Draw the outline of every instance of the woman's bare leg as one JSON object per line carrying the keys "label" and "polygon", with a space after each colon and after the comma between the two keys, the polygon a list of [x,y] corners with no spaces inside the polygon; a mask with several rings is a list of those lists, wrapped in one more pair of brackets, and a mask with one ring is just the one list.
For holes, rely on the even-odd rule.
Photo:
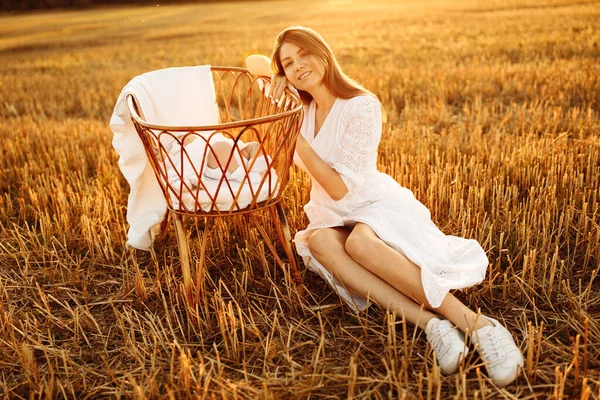
{"label": "woman's bare leg", "polygon": [[[433,309],[427,301],[421,279],[421,269],[404,255],[389,246],[379,238],[367,224],[358,223],[353,229],[345,243],[345,247],[347,254],[371,272],[404,294]],[[477,314],[470,309],[449,292],[444,299],[440,307],[434,309],[436,313],[449,320],[464,332],[475,330],[492,323],[482,318],[477,318]]]}
{"label": "woman's bare leg", "polygon": [[314,231],[308,240],[309,248],[313,256],[339,281],[354,293],[365,297],[369,296],[386,309],[399,315],[404,314],[407,321],[424,329],[429,321],[437,315],[431,313],[355,261],[345,250],[345,243],[351,232],[343,228],[324,228]]}

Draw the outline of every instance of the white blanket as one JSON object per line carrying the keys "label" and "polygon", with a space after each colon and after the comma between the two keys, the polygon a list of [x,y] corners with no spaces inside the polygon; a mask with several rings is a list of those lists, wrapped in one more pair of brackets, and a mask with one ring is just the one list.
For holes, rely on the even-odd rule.
{"label": "white blanket", "polygon": [[219,211],[223,212],[240,210],[250,205],[255,197],[259,203],[275,196],[279,190],[277,174],[271,166],[272,161],[271,157],[260,153],[255,157],[249,160],[241,156],[241,151],[248,145],[240,140],[235,143],[232,139],[224,137],[219,133],[206,138],[212,145],[218,142],[228,143],[234,155],[238,167],[233,173],[225,172],[225,179],[222,168],[209,168],[206,162],[206,141],[199,138],[184,146],[184,154],[182,154],[182,146],[174,142],[168,155],[172,161],[165,159],[169,182],[172,189],[169,193],[175,209],[189,212],[202,210],[206,212]]}
{"label": "white blanket", "polygon": [[[198,211],[201,209],[206,212],[210,212],[219,211],[224,212],[241,210],[249,206],[253,199],[257,196],[257,203],[276,196],[280,188],[277,175],[272,167],[262,186],[260,182],[241,182],[232,180],[220,182],[221,181],[209,178],[204,178],[199,186],[191,185],[185,181],[178,181],[176,185],[171,185],[178,193],[170,193],[171,198],[175,207],[185,211]],[[196,203],[194,196],[198,196],[198,202]],[[213,209],[212,202],[215,199],[215,206]],[[182,204],[179,203],[178,197],[182,199]],[[237,196],[237,202],[233,202]]]}
{"label": "white blanket", "polygon": [[161,125],[188,126],[214,125],[219,123],[218,110],[210,65],[189,67],[171,68],[146,73],[134,78],[124,87],[117,100],[110,122],[110,127],[114,134],[113,146],[120,156],[119,167],[130,186],[127,210],[127,220],[129,227],[127,245],[142,250],[149,250],[158,231],[166,212],[166,201],[146,156],[143,145],[133,125],[127,105],[126,95],[130,93],[134,95],[142,111],[147,122]]}

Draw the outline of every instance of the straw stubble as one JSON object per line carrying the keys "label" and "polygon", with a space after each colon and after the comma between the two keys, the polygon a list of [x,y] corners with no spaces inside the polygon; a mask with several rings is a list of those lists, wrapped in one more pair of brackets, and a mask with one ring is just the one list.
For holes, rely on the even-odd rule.
{"label": "straw stubble", "polygon": [[[347,3],[341,12],[333,3],[309,3],[301,13],[290,3],[254,2],[103,9],[69,12],[0,15],[0,223],[0,389],[7,397],[266,398],[346,397],[351,398],[599,398],[600,304],[599,290],[600,243],[600,80],[600,7],[594,2],[545,1],[429,2],[421,4],[378,0]],[[322,280],[307,271],[304,296],[290,285],[256,230],[236,218],[211,224],[203,289],[192,302],[184,295],[175,237],[171,230],[158,240],[153,254],[125,250],[127,185],[120,174],[107,123],[119,91],[134,76],[153,69],[206,63],[238,66],[250,52],[268,54],[277,31],[296,22],[313,27],[329,41],[346,72],[379,96],[387,115],[380,147],[379,168],[413,191],[445,233],[478,239],[491,261],[484,283],[456,294],[469,305],[504,322],[527,358],[522,378],[504,390],[494,386],[475,352],[471,352],[456,375],[442,376],[423,334],[402,318],[373,307],[364,314],[354,315]],[[309,178],[294,168],[284,199],[292,232],[308,224],[301,207],[308,200]],[[193,267],[203,251],[196,244],[201,225],[190,223]],[[243,7],[244,21],[232,21],[230,7]],[[259,216],[268,235],[275,235],[266,216]],[[64,26],[61,31],[52,24],[57,17]]]}

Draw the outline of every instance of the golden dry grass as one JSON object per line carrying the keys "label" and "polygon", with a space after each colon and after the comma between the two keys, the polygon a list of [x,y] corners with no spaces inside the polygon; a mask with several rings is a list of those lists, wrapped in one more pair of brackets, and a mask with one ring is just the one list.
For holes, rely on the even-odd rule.
{"label": "golden dry grass", "polygon": [[[573,398],[598,399],[600,395],[600,208],[600,3],[591,1],[533,0],[448,2],[340,1],[270,2],[140,7],[0,15],[0,389],[7,398],[189,397],[210,398]],[[353,315],[328,286],[310,272],[304,274],[308,292],[303,298],[286,281],[255,232],[224,221],[209,241],[207,291],[200,304],[191,309],[184,302],[175,240],[172,231],[156,249],[157,257],[125,250],[125,210],[128,188],[117,167],[108,120],[120,89],[135,75],[159,68],[194,64],[240,65],[245,55],[255,52],[268,54],[277,31],[293,23],[315,27],[331,44],[345,70],[379,96],[389,116],[380,148],[380,167],[414,192],[446,233],[478,239],[491,260],[486,281],[457,295],[469,305],[504,321],[527,357],[524,376],[503,390],[490,383],[474,355],[455,376],[441,376],[420,330],[374,307],[363,315]],[[308,200],[308,178],[294,170],[285,201],[293,232],[308,223],[300,207]]]}

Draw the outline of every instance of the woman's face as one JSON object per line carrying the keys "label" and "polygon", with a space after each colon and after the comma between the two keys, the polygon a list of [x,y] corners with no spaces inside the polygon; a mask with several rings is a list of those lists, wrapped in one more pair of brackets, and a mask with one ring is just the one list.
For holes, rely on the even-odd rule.
{"label": "woman's face", "polygon": [[323,79],[325,75],[325,67],[322,61],[317,57],[306,50],[292,43],[286,42],[281,46],[279,56],[286,77],[291,84],[299,90],[303,90],[310,93],[312,88],[317,88],[322,85]]}

